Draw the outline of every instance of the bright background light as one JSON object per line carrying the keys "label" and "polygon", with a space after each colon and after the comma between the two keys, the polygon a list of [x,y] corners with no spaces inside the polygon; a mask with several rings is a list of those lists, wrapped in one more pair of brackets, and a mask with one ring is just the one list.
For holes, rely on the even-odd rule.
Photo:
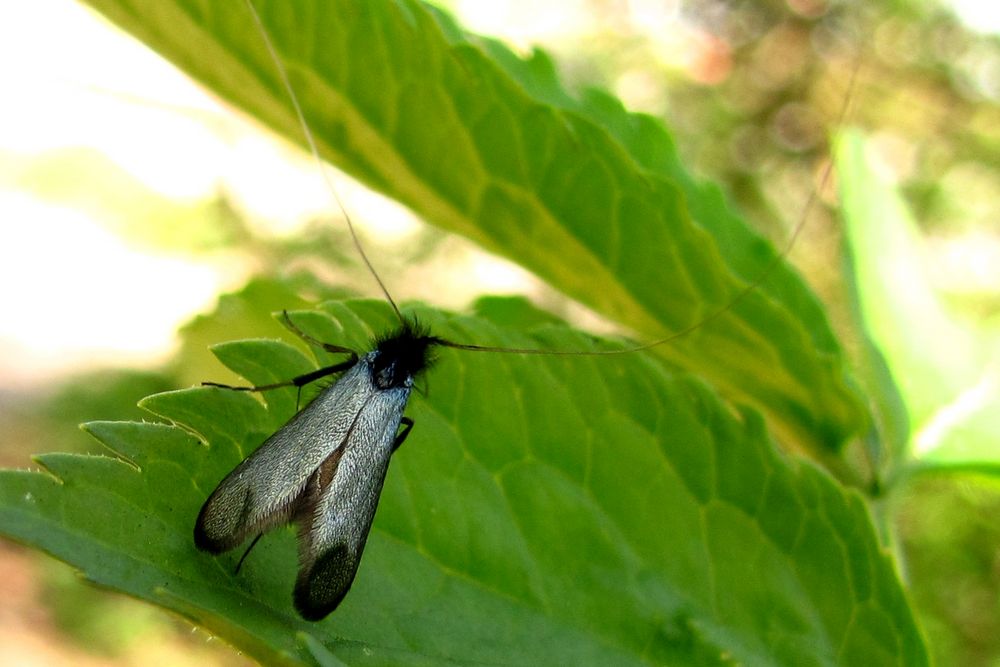
{"label": "bright background light", "polygon": [[[0,325],[0,376],[7,387],[29,387],[51,382],[55,375],[106,365],[152,366],[167,360],[175,346],[177,327],[197,313],[210,309],[218,293],[240,287],[255,268],[235,252],[195,253],[164,250],[134,240],[133,236],[169,234],[169,230],[150,231],[151,221],[135,215],[114,229],[97,206],[79,206],[58,195],[98,157],[173,205],[194,207],[223,191],[252,225],[264,226],[271,234],[293,235],[312,219],[337,217],[336,206],[313,160],[214,98],[150,50],[74,0],[39,0],[31,3],[0,3],[0,58],[9,65],[0,70],[0,83],[7,97],[0,109],[0,280],[5,296]],[[414,268],[419,279],[402,279],[393,287],[405,298],[421,298],[448,307],[463,307],[477,294],[523,292],[543,289],[530,275],[508,262],[486,255],[457,240],[446,242],[447,261],[433,277]],[[334,178],[341,199],[371,245],[403,246],[421,226],[408,210],[340,175]],[[370,251],[379,267],[392,261]]]}

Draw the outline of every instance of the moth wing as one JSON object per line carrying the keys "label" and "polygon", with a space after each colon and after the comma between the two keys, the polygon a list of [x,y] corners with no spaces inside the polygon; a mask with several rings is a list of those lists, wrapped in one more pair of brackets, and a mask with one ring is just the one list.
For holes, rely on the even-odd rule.
{"label": "moth wing", "polygon": [[300,568],[294,592],[295,607],[306,620],[319,620],[332,612],[341,602],[353,583],[378,504],[396,437],[410,391],[408,387],[377,391],[361,410],[343,448],[322,465],[310,479],[296,520],[299,525]]}
{"label": "moth wing", "polygon": [[363,364],[356,364],[268,439],[223,479],[204,504],[197,519],[194,532],[195,544],[201,550],[219,554],[237,546],[250,536],[265,532],[294,518],[302,501],[307,484],[323,463],[336,457],[351,430],[355,417],[374,392],[367,370]]}

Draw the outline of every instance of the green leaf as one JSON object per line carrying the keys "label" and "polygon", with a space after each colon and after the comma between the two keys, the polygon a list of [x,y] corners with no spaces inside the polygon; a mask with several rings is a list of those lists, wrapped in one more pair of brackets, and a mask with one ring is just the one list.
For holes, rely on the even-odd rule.
{"label": "green leaf", "polygon": [[[625,113],[610,97],[594,94],[575,104],[559,87],[540,56],[526,63],[496,45],[466,35],[441,13],[415,1],[381,2],[300,0],[296,2],[259,2],[258,11],[286,66],[323,156],[368,184],[398,200],[426,218],[524,266],[566,294],[650,341],[704,322],[697,330],[657,349],[656,353],[706,378],[727,394],[764,410],[780,434],[825,457],[866,423],[865,409],[847,380],[842,357],[818,304],[794,273],[784,266],[767,274],[766,286],[736,297],[771,269],[775,252],[728,209],[716,188],[696,183],[680,166],[669,136],[657,120]],[[151,5],[134,0],[89,0],[92,5],[220,95],[296,142],[303,136],[274,66],[246,7],[241,2],[166,0]]]}
{"label": "green leaf", "polygon": [[897,387],[906,411],[896,409],[887,422],[903,424],[908,417],[914,455],[924,462],[973,470],[981,465],[987,470],[1000,464],[1000,452],[995,445],[1000,439],[1000,336],[996,330],[977,328],[951,314],[929,284],[921,264],[920,238],[915,225],[899,194],[871,164],[862,134],[848,131],[838,144],[838,160],[843,196],[846,227],[854,276],[855,296],[863,324],[885,360],[889,376],[876,396],[894,402],[893,390]]}
{"label": "green leaf", "polygon": [[[651,356],[580,357],[520,356],[443,350],[407,411],[417,422],[412,435],[394,457],[366,552],[353,589],[339,609],[321,624],[304,623],[290,606],[296,561],[293,531],[277,531],[263,539],[236,575],[240,549],[215,559],[194,549],[191,530],[200,505],[223,476],[295,411],[288,392],[258,396],[203,387],[155,395],[142,404],[171,423],[99,422],[86,426],[115,456],[40,456],[46,472],[0,472],[0,530],[69,562],[93,581],[170,608],[215,633],[264,663],[377,664],[613,664],[922,665],[927,657],[891,562],[880,546],[863,502],[811,465],[789,460],[768,441],[760,415],[748,408],[736,413],[700,381],[670,372]],[[535,315],[521,334],[511,327],[524,302],[491,300],[482,311],[499,314],[503,327],[482,316],[456,317],[425,309],[411,311],[441,336],[503,346],[581,348],[606,345]],[[381,302],[329,302],[321,310],[291,313],[296,325],[316,337],[342,332],[336,342],[354,343],[392,324],[394,314]],[[220,359],[259,380],[301,372],[302,356],[279,342],[248,341],[219,347]]]}

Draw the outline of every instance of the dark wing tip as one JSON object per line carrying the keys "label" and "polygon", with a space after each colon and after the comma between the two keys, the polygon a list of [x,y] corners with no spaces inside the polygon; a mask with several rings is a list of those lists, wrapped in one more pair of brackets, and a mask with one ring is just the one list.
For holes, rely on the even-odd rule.
{"label": "dark wing tip", "polygon": [[200,520],[194,528],[194,544],[198,550],[214,554],[218,554],[227,550],[224,545],[208,536],[204,529]]}
{"label": "dark wing tip", "polygon": [[198,550],[214,554],[220,554],[233,548],[236,544],[232,538],[232,536],[220,538],[210,536],[207,526],[209,522],[208,512],[214,496],[212,496],[206,502],[199,513],[194,529],[194,541],[195,545]]}
{"label": "dark wing tip", "polygon": [[350,554],[345,544],[339,544],[323,554],[310,566],[305,566],[299,573],[293,595],[294,605],[299,614],[307,621],[320,621],[336,609],[349,591],[357,569],[358,560]]}

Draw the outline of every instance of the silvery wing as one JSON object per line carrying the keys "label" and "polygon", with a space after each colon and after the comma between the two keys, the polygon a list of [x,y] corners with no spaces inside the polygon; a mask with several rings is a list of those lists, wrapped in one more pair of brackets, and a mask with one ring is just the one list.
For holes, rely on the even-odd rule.
{"label": "silvery wing", "polygon": [[353,582],[378,504],[391,455],[398,441],[397,435],[412,385],[412,379],[408,377],[402,385],[380,390],[374,383],[370,353],[359,361],[357,368],[370,379],[364,391],[366,399],[357,411],[342,446],[324,461],[308,482],[298,511],[300,567],[294,593],[295,607],[308,621],[323,618],[338,606]]}

